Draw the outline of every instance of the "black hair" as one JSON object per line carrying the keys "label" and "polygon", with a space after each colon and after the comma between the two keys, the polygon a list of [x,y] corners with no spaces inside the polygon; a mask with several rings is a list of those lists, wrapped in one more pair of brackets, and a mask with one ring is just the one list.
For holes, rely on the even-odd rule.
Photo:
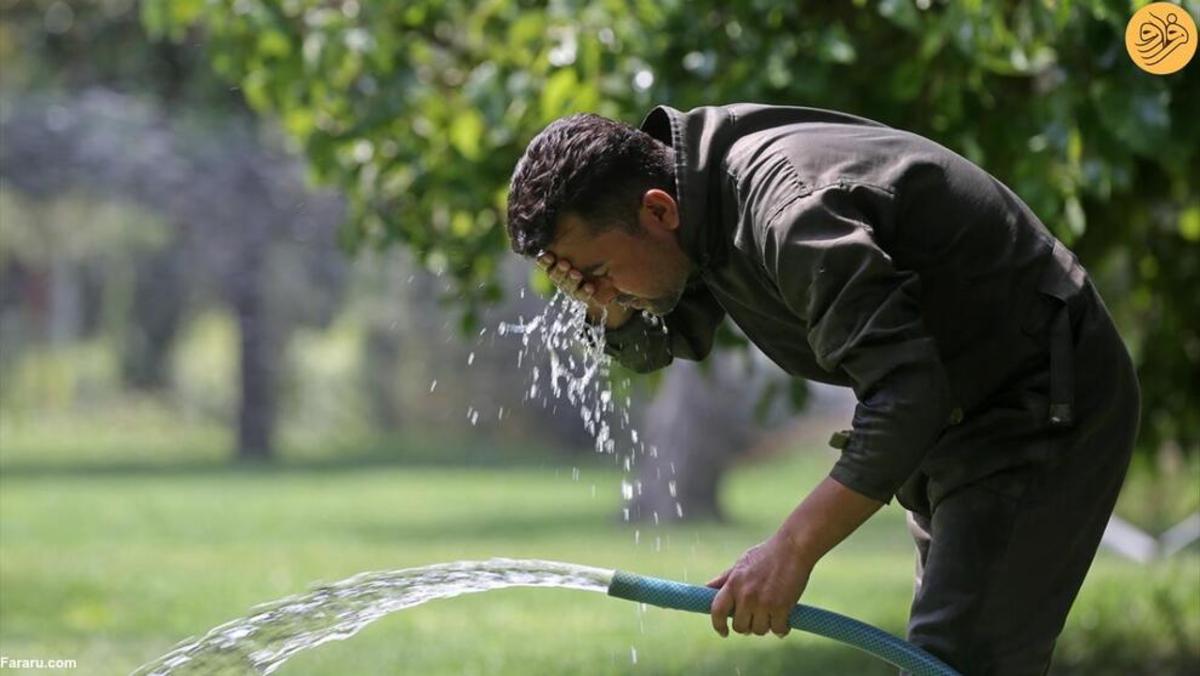
{"label": "black hair", "polygon": [[550,124],[530,142],[514,170],[508,195],[507,226],[512,248],[518,254],[534,256],[551,245],[555,238],[558,219],[568,213],[577,214],[594,233],[613,227],[622,227],[634,232],[640,231],[637,215],[642,196],[648,189],[659,188],[675,196],[674,154],[670,146],[631,126],[589,113],[580,113],[561,118]]}

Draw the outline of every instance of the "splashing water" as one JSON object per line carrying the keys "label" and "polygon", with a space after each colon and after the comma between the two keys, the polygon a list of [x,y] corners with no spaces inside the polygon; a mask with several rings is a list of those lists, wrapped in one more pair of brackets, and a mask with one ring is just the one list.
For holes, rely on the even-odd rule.
{"label": "splashing water", "polygon": [[605,593],[615,571],[552,561],[493,558],[487,561],[465,561],[392,571],[363,573],[312,591],[259,606],[250,616],[220,625],[199,638],[184,641],[167,654],[133,672],[139,676],[164,676],[168,674],[211,674],[272,673],[293,655],[327,642],[349,638],[369,624],[390,613],[436,599],[511,587],[557,587]]}
{"label": "splashing water", "polygon": [[596,441],[596,451],[611,453],[615,451],[615,443],[611,437],[611,425],[607,418],[615,412],[608,378],[611,360],[603,351],[603,326],[593,326],[587,321],[585,307],[558,291],[541,314],[526,323],[522,317],[517,324],[503,323],[497,328],[500,335],[513,334],[520,335],[522,344],[518,354],[518,366],[543,354],[549,360],[549,372],[543,384],[543,370],[535,364],[531,369],[531,382],[524,400],[550,407],[551,401],[564,399],[578,411],[587,431]]}
{"label": "splashing water", "polygon": [[[657,457],[656,449],[644,441],[631,423],[629,396],[620,404],[614,396],[610,378],[612,360],[604,351],[604,321],[594,326],[587,319],[585,306],[558,290],[541,314],[526,322],[522,316],[517,323],[501,323],[496,333],[520,335],[521,345],[517,357],[517,366],[549,362],[549,373],[545,374],[537,364],[530,367],[531,381],[524,400],[546,407],[555,407],[560,400],[577,411],[586,431],[594,440],[595,452],[613,456],[627,475],[634,469],[636,457]],[[621,497],[627,504],[642,493],[641,481],[622,481]],[[650,322],[666,331],[666,324],[650,315],[646,315]],[[682,506],[677,500],[675,512],[682,519]],[[624,508],[623,514],[628,521],[630,509]],[[673,464],[669,469],[672,476],[676,473]]]}

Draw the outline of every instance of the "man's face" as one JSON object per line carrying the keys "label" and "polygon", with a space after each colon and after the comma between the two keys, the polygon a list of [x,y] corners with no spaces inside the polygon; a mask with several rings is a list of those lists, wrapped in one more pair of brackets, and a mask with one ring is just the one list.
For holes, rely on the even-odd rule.
{"label": "man's face", "polygon": [[559,219],[556,239],[549,250],[558,260],[567,259],[595,288],[593,299],[604,305],[614,302],[662,316],[674,309],[683,293],[692,265],[678,242],[678,210],[673,197],[661,190],[648,190],[639,209],[640,232],[633,233],[616,226],[594,234],[576,214],[568,214]]}

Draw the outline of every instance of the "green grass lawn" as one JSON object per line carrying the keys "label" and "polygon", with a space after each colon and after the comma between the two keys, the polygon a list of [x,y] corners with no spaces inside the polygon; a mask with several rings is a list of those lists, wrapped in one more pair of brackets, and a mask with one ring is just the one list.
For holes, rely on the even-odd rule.
{"label": "green grass lawn", "polygon": [[[361,463],[286,466],[276,469],[228,468],[213,464],[125,466],[106,471],[6,461],[0,467],[0,654],[12,657],[75,658],[82,674],[124,674],[185,638],[246,613],[253,605],[365,571],[501,556],[560,560],[703,583],[767,535],[826,470],[832,458],[823,452],[791,455],[736,471],[725,490],[732,524],[657,528],[620,522],[619,474],[602,464],[585,466],[574,482],[570,465],[534,464],[516,468],[460,468]],[[280,670],[282,674],[408,673],[433,674],[651,673],[656,674],[887,674],[895,671],[849,648],[795,632],[786,639],[714,635],[705,616],[653,609],[587,592],[521,588],[438,601],[386,617],[351,639],[299,655]],[[1195,556],[1144,567],[1103,554],[1093,569],[1060,644],[1055,673],[1122,674],[1181,673],[1200,664],[1200,571]],[[889,507],[819,565],[803,600],[902,633],[911,588],[912,554],[900,509]]]}

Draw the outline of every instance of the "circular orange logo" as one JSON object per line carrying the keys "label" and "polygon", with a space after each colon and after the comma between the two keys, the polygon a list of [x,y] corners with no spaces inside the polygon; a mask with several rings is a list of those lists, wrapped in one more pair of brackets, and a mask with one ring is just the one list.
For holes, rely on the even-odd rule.
{"label": "circular orange logo", "polygon": [[1166,75],[1180,70],[1192,59],[1197,47],[1197,31],[1195,22],[1185,9],[1169,2],[1156,2],[1147,5],[1136,12],[1127,25],[1125,36],[1126,46],[1130,57],[1137,66],[1151,74]]}

